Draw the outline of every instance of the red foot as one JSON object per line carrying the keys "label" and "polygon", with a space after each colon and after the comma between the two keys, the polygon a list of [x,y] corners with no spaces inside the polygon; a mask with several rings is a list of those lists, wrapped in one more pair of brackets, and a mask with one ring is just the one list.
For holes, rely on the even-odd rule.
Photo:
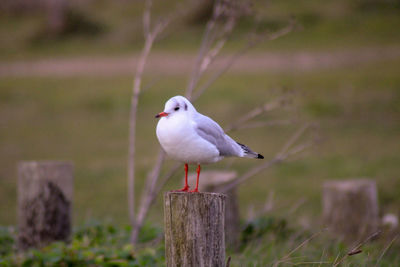
{"label": "red foot", "polygon": [[199,193],[198,189],[196,187],[194,190],[190,190],[189,193]]}
{"label": "red foot", "polygon": [[188,192],[189,191],[189,187],[187,186],[183,187],[182,189],[174,190],[172,191],[175,192]]}

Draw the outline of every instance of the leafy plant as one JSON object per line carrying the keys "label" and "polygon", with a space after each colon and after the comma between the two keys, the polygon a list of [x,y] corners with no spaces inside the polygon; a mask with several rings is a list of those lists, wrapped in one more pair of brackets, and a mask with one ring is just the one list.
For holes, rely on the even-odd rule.
{"label": "leafy plant", "polygon": [[246,246],[249,242],[253,240],[258,239],[267,235],[271,235],[271,238],[278,240],[282,240],[288,237],[293,231],[288,228],[286,220],[284,219],[272,217],[262,216],[255,219],[246,223],[241,234],[241,240],[242,246]]}
{"label": "leafy plant", "polygon": [[[103,223],[96,221],[91,221],[76,229],[70,243],[56,242],[39,249],[32,249],[25,252],[19,252],[15,250],[14,232],[12,228],[0,227],[0,266],[58,266],[145,266],[158,266],[163,265],[164,259],[164,247],[156,245],[147,248],[136,250],[129,242],[130,227],[121,227],[108,223]],[[161,231],[149,226],[145,226],[141,234],[144,240],[150,240],[154,233]]]}

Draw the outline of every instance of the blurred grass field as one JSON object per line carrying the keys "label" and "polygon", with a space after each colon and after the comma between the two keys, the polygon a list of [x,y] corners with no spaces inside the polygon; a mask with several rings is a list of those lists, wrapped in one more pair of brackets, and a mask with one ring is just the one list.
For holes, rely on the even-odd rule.
{"label": "blurred grass field", "polygon": [[[321,187],[322,182],[327,179],[369,177],[377,180],[382,208],[398,213],[400,182],[397,177],[399,170],[399,129],[400,77],[397,71],[400,66],[399,62],[386,62],[378,66],[374,64],[356,69],[343,69],[296,74],[252,75],[227,75],[216,83],[197,103],[198,110],[213,117],[225,127],[241,114],[274,98],[282,87],[292,88],[297,92],[298,108],[293,110],[279,110],[269,115],[267,119],[298,117],[300,121],[313,121],[319,124],[322,142],[293,162],[285,163],[259,175],[240,189],[241,203],[243,210],[249,205],[262,206],[269,191],[274,191],[278,201],[286,209],[303,197],[308,201],[302,208],[314,216],[319,216]],[[76,222],[91,218],[109,218],[126,223],[126,174],[127,130],[131,77],[82,77],[68,78],[2,78],[1,98],[2,129],[1,134],[1,224],[14,224],[16,175],[15,170],[17,161],[35,159],[66,159],[75,161],[76,169],[74,210]],[[163,109],[164,101],[173,95],[181,94],[187,78],[180,76],[162,78],[163,83],[144,92],[140,103],[138,128],[138,175],[140,184],[151,166],[159,146],[155,134],[155,114]],[[264,129],[247,129],[231,134],[236,138],[263,153],[267,159],[273,156],[299,124],[288,126],[270,126]],[[241,173],[258,162],[238,158],[231,167]],[[226,168],[223,160],[220,164],[207,166],[203,169]],[[180,182],[175,179],[175,183],[169,184],[167,189],[172,188]],[[154,215],[159,220],[160,213],[154,209]]]}
{"label": "blurred grass field", "polygon": [[[255,1],[255,9],[257,13],[257,27],[259,31],[276,29],[288,23],[290,18],[294,18],[301,24],[301,29],[275,41],[261,44],[258,51],[330,51],[354,48],[384,46],[398,46],[400,39],[397,29],[400,24],[399,8],[400,4],[393,0],[386,1],[368,0],[343,0],[322,2],[317,0],[285,1],[274,0],[272,1]],[[18,60],[34,59],[46,57],[57,58],[62,58],[74,56],[109,56],[125,54],[140,50],[143,43],[143,36],[140,16],[143,9],[142,1],[114,3],[106,0],[96,0],[91,2],[71,0],[74,10],[98,26],[102,34],[76,34],[45,42],[35,39],[38,33],[45,23],[45,17],[39,12],[26,12],[22,15],[17,16],[13,13],[3,13],[0,19],[0,60]],[[204,21],[192,22],[193,11],[189,14],[174,21],[163,38],[154,47],[153,51],[177,51],[194,52],[199,46],[203,31]],[[245,34],[256,24],[248,18],[244,18],[239,23],[238,30],[227,47],[228,52],[244,44],[249,37]],[[170,12],[172,8],[185,2],[175,0],[168,1],[157,1],[153,6],[153,16],[156,18]]]}
{"label": "blurred grass field", "polygon": [[[274,166],[240,186],[239,194],[242,219],[247,219],[249,211],[261,211],[269,195],[273,192],[275,200],[272,212],[278,216],[290,216],[290,224],[310,229],[320,229],[322,183],[327,180],[368,177],[377,180],[380,212],[400,214],[400,61],[394,54],[393,58],[367,60],[360,63],[294,71],[290,70],[246,72],[229,72],[209,88],[195,103],[197,110],[212,117],[224,127],[235,121],[240,115],[288,91],[296,95],[293,108],[279,109],[264,116],[268,121],[284,119],[297,119],[295,124],[270,126],[260,129],[249,129],[233,132],[231,136],[271,159],[291,134],[304,122],[316,123],[320,139],[316,146],[280,165]],[[124,225],[128,223],[126,177],[129,111],[132,81],[132,75],[95,75],[82,73],[78,75],[52,76],[0,76],[0,225],[11,225],[16,223],[16,163],[21,160],[72,160],[75,165],[74,221],[76,226],[92,219],[108,220]],[[285,24],[291,15],[295,16],[303,28],[275,41],[260,45],[252,53],[262,55],[266,52],[315,53],[334,53],[338,51],[356,51],[364,49],[400,49],[400,9],[397,1],[380,2],[371,0],[331,1],[304,0],[300,1],[274,1],[257,5],[263,17],[260,22],[261,29],[278,27]],[[96,36],[78,35],[42,43],[33,42],[31,38],[44,21],[37,13],[21,15],[1,14],[0,19],[0,63],[25,62],[43,59],[84,58],[127,56],[138,53],[142,45],[140,13],[143,7],[138,2],[116,5],[109,1],[95,1],[96,5],[77,5],[79,10],[95,21],[100,21],[105,32]],[[153,116],[162,110],[165,101],[172,96],[184,93],[190,71],[171,75],[150,72],[145,73],[144,85],[153,85],[142,93],[139,105],[138,121],[137,196],[159,148],[155,132],[156,120]],[[204,25],[192,24],[183,19],[174,23],[165,38],[155,45],[154,50],[166,53],[195,53],[201,39]],[[236,265],[251,264],[248,259],[265,250],[283,255],[287,247],[253,244],[234,260]],[[248,159],[228,159],[213,165],[204,166],[203,170],[231,168],[242,174],[260,162]],[[244,44],[247,30],[252,26],[244,19],[226,49],[230,53]],[[160,195],[147,220],[153,225],[162,226],[162,201]],[[183,169],[167,184],[165,191],[180,186]],[[163,3],[155,6],[155,14],[164,14],[170,4]],[[309,251],[312,258],[318,257],[321,252],[317,248]],[[175,162],[168,160],[163,172]]]}

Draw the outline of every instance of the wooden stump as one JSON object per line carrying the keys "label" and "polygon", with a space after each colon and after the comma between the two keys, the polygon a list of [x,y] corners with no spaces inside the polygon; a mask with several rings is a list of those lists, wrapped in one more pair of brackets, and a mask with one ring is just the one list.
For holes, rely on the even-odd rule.
{"label": "wooden stump", "polygon": [[72,164],[67,162],[47,161],[39,162],[29,161],[19,163],[18,168],[18,226],[19,230],[18,237],[18,245],[19,249],[26,249],[32,247],[40,247],[56,240],[67,241],[69,238],[71,230],[71,206],[73,191],[73,168]]}
{"label": "wooden stump", "polygon": [[167,192],[164,196],[165,239],[166,251],[166,265],[171,267],[174,266],[225,266],[224,218],[225,206],[225,195],[216,193],[193,193]]}
{"label": "wooden stump", "polygon": [[363,239],[369,236],[378,230],[379,221],[376,183],[373,180],[361,179],[356,180],[336,181],[325,182],[323,188],[323,220],[328,229],[346,241],[351,242]]}
{"label": "wooden stump", "polygon": [[[237,249],[239,244],[240,234],[240,217],[237,193],[236,188],[232,188],[232,189],[225,193],[226,197],[225,212],[225,239],[226,245],[233,249]],[[210,192],[221,193],[223,188],[230,182],[237,178],[237,173],[234,171],[203,171],[200,177],[199,190],[202,192]],[[197,176],[196,172],[189,175],[188,180],[194,185]]]}

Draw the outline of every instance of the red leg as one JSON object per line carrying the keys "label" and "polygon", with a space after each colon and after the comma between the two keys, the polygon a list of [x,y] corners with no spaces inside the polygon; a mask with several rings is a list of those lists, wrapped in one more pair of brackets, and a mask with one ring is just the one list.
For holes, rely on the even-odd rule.
{"label": "red leg", "polygon": [[174,191],[179,192],[185,192],[189,191],[188,180],[188,165],[186,162],[184,166],[185,172],[185,185],[182,189],[176,190]]}
{"label": "red leg", "polygon": [[201,169],[200,165],[198,165],[197,172],[197,176],[196,185],[195,189],[190,191],[191,192],[200,192],[198,191],[199,179]]}

